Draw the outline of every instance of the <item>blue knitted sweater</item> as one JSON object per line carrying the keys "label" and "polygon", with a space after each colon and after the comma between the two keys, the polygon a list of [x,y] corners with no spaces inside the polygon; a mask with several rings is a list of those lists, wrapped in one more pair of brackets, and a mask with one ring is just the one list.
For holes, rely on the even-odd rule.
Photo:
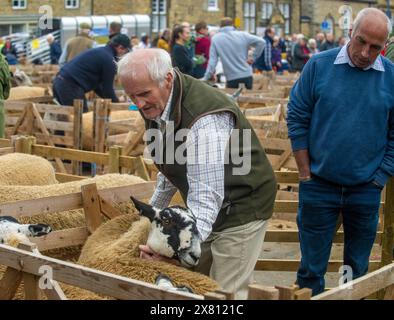
{"label": "blue knitted sweater", "polygon": [[352,67],[348,64],[333,64],[340,50],[334,49],[314,56],[309,60],[302,73],[300,78],[292,89],[288,109],[288,120],[289,137],[294,151],[305,149],[309,151],[311,163],[311,173],[329,181],[347,186],[351,186],[369,182],[374,180],[381,185],[385,185],[389,177],[394,175],[394,64],[382,56],[385,72],[370,69],[365,71]]}

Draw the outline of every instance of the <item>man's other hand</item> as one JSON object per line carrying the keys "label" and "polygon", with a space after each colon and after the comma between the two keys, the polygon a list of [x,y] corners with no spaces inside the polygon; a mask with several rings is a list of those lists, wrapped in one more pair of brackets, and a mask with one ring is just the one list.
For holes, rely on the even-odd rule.
{"label": "man's other hand", "polygon": [[179,261],[175,259],[171,259],[158,254],[149,247],[150,246],[144,245],[139,245],[140,253],[140,258],[142,259],[158,261],[161,261],[179,266],[180,265]]}

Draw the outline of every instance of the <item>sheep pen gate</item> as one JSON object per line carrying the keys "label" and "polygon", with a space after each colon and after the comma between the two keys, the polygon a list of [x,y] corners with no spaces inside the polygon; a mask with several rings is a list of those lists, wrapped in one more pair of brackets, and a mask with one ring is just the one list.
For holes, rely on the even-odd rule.
{"label": "sheep pen gate", "polygon": [[[34,136],[39,143],[43,143],[53,147],[57,145],[75,149],[81,149],[82,143],[82,137],[81,133],[82,125],[82,118],[83,100],[74,100],[74,106],[62,106],[47,104],[29,102],[29,101],[5,101],[6,121],[6,137],[10,138],[15,135],[20,134]],[[61,173],[68,173],[62,161],[58,158],[54,159]]]}

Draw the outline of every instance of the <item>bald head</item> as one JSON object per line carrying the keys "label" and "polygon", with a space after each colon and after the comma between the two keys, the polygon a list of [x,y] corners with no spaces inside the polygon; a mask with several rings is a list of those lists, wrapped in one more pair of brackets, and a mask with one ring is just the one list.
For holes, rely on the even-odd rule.
{"label": "bald head", "polygon": [[365,69],[372,65],[379,56],[384,47],[389,35],[391,31],[391,22],[383,12],[374,8],[367,8],[360,11],[355,20],[353,26],[353,28],[349,33],[350,40],[348,46],[348,53],[351,60],[355,66],[361,69]]}
{"label": "bald head", "polygon": [[389,18],[381,10],[374,8],[365,8],[359,12],[354,21],[352,30],[354,34],[360,27],[368,25],[368,28],[372,28],[378,32],[383,34],[387,39],[391,32],[392,28],[392,24]]}

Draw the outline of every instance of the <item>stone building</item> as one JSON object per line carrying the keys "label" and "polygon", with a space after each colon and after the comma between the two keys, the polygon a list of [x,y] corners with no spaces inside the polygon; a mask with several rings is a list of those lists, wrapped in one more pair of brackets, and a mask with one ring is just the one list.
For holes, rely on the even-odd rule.
{"label": "stone building", "polygon": [[336,0],[117,0],[111,1],[103,0],[0,0],[0,36],[34,29],[43,13],[39,11],[44,4],[51,7],[54,17],[73,16],[134,14],[148,14],[151,18],[153,33],[183,21],[189,21],[192,25],[203,19],[210,25],[218,25],[221,18],[227,16],[233,17],[239,28],[254,33],[261,34],[267,26],[271,25],[281,34],[301,33],[310,36],[321,30],[327,32],[333,32],[337,37],[347,32],[349,22],[361,9],[369,6],[376,7],[386,11],[387,3],[393,3],[390,8],[394,10],[394,1],[380,0],[356,0],[352,1]]}

